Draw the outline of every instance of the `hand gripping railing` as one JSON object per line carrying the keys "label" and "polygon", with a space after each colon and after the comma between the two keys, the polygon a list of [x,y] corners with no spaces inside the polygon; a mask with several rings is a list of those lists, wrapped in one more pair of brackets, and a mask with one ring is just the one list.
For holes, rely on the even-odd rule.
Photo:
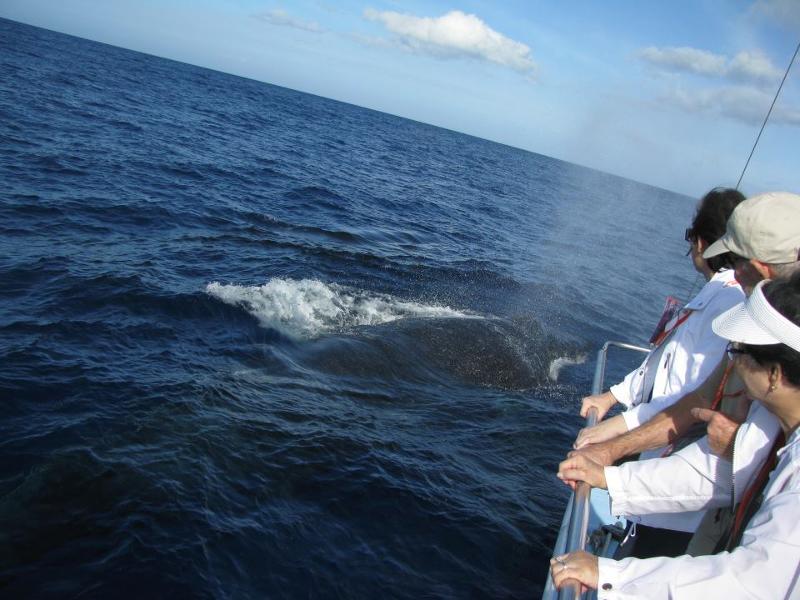
{"label": "hand gripping railing", "polygon": [[[589,499],[591,488],[586,482],[579,482],[570,498],[562,527],[555,548],[555,556],[584,549],[587,537],[589,514]],[[607,341],[598,352],[595,373],[592,388],[592,394],[599,394],[603,388],[608,351],[612,346],[624,349],[647,353],[650,349],[622,342]],[[581,598],[581,584],[577,580],[569,579],[564,582],[557,595],[558,600],[577,600]],[[543,600],[549,600],[556,595],[549,575],[543,596]],[[597,424],[597,409],[593,408],[588,411],[586,422],[586,428]]]}

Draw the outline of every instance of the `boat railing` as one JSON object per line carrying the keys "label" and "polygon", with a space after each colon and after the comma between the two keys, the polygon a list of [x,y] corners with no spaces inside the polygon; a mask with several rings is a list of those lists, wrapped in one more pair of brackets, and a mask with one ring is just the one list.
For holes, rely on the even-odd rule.
{"label": "boat railing", "polygon": [[[584,549],[586,544],[590,508],[589,503],[591,488],[586,482],[579,482],[569,500],[554,551],[555,556]],[[598,352],[595,373],[592,388],[592,394],[598,394],[603,390],[608,352],[611,347],[646,353],[651,349],[623,342],[607,341]],[[581,584],[576,580],[567,580],[562,586],[560,590],[555,590],[549,573],[542,600],[579,600],[583,598],[581,591]],[[593,408],[587,413],[586,426],[589,427],[597,423],[597,410]]]}

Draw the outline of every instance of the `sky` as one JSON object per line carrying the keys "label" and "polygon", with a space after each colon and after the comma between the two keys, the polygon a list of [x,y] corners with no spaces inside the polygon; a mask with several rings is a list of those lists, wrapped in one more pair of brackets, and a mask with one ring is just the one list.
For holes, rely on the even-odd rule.
{"label": "sky", "polygon": [[[800,0],[604,0],[560,2],[533,0],[480,2],[313,0],[286,2],[232,0],[2,0],[0,17],[251,78],[474,135],[697,197],[716,185],[735,186],[766,114],[800,40]],[[746,195],[781,189],[800,193],[800,55],[790,72],[740,187]]]}

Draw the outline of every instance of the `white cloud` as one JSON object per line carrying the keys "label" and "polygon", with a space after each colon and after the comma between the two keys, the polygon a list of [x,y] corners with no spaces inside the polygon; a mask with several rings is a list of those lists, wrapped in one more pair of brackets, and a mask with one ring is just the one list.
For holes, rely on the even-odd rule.
{"label": "white cloud", "polygon": [[765,55],[759,51],[744,51],[738,53],[728,64],[727,74],[734,78],[744,80],[771,82],[779,81],[783,77],[783,72],[775,67]]}
{"label": "white cloud", "polygon": [[491,62],[531,76],[536,72],[537,66],[531,56],[531,49],[526,45],[509,38],[494,30],[476,16],[455,10],[436,18],[416,16],[387,11],[381,12],[371,9],[366,9],[364,15],[367,19],[381,23],[388,30],[396,35],[401,43],[409,49],[442,57],[467,57]]}
{"label": "white cloud", "polygon": [[638,56],[646,62],[660,69],[678,72],[687,72],[704,76],[725,78],[741,81],[748,81],[758,83],[773,83],[779,81],[782,75],[782,71],[776,68],[764,53],[757,50],[740,52],[733,58],[703,50],[689,47],[670,47],[664,48],[648,47],[639,51]]}
{"label": "white cloud", "polygon": [[[661,101],[676,106],[685,111],[695,113],[713,114],[744,122],[753,125],[760,125],[764,118],[773,99],[772,95],[748,86],[733,86],[728,87],[691,92],[681,89],[675,89],[661,97]],[[770,123],[784,123],[788,125],[800,126],[800,110],[789,107],[780,106],[780,98],[770,117]]]}
{"label": "white cloud", "polygon": [[653,47],[646,47],[639,52],[639,57],[651,64],[664,69],[678,71],[686,71],[703,75],[720,76],[724,74],[726,65],[726,57],[706,51],[688,47],[659,48]]}
{"label": "white cloud", "polygon": [[325,30],[315,22],[301,20],[293,17],[282,9],[274,8],[261,13],[251,15],[255,18],[269,23],[273,25],[290,27],[306,31],[317,33],[321,33]]}

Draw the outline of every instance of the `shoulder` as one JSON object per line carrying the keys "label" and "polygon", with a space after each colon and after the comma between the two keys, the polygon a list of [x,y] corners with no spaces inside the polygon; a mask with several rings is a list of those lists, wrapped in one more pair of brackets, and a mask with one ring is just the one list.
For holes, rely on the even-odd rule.
{"label": "shoulder", "polygon": [[691,304],[696,304],[696,306],[687,306],[696,310],[707,309],[712,309],[714,312],[726,310],[744,301],[746,297],[741,287],[735,279],[733,272],[729,270],[725,270],[715,274],[698,296]]}

